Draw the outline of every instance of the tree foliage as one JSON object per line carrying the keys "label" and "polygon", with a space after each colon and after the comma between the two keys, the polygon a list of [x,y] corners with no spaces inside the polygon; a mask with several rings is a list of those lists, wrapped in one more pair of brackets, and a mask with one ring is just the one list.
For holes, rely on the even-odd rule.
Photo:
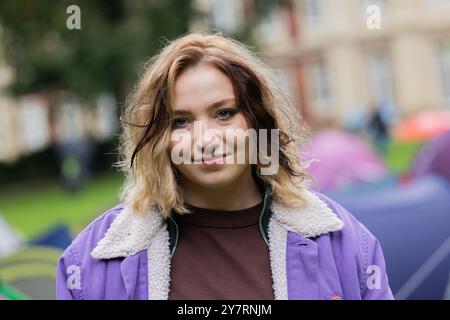
{"label": "tree foliage", "polygon": [[[10,88],[15,95],[46,90],[65,90],[84,100],[93,99],[100,91],[113,91],[120,99],[135,79],[141,65],[162,47],[162,40],[170,40],[187,31],[191,10],[191,1],[167,0],[69,0],[56,1],[52,0],[16,0],[12,1],[0,1],[0,47],[7,64],[13,68],[15,76]],[[70,15],[66,12],[68,5],[79,5],[81,12],[81,30],[69,30],[66,25],[66,21]]]}

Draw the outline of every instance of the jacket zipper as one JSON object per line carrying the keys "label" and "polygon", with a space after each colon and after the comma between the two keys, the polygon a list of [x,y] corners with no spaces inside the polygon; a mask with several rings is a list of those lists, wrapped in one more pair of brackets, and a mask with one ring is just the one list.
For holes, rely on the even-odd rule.
{"label": "jacket zipper", "polygon": [[176,232],[175,243],[171,253],[171,258],[172,258],[177,246],[178,241],[179,229],[178,225],[174,219],[173,220],[172,216],[169,216],[170,220],[171,219],[175,226]]}
{"label": "jacket zipper", "polygon": [[264,197],[263,204],[263,206],[262,211],[259,218],[259,228],[263,238],[267,245],[269,246],[269,243],[267,238],[265,235],[264,231],[262,227],[262,218],[265,213],[266,209],[267,201],[268,194],[266,190]]}

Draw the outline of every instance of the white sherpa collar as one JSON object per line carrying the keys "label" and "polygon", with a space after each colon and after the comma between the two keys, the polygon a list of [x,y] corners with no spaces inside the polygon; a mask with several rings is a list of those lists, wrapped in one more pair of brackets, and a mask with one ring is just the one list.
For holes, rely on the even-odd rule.
{"label": "white sherpa collar", "polygon": [[[91,253],[92,257],[98,259],[108,259],[132,255],[144,249],[148,249],[155,235],[168,231],[163,219],[162,215],[155,211],[150,211],[142,215],[134,214],[126,205],[124,208],[118,215],[112,223],[104,236],[98,243]],[[308,238],[314,237],[331,232],[337,231],[343,228],[343,223],[329,207],[312,192],[305,190],[304,193],[307,201],[306,205],[296,208],[288,208],[273,198],[271,204],[272,218],[287,230]]]}
{"label": "white sherpa collar", "polygon": [[324,234],[340,230],[343,228],[343,223],[331,209],[315,194],[309,191],[305,190],[304,195],[306,203],[303,207],[293,208],[288,208],[278,201],[272,201],[271,207],[273,218],[289,231],[296,233],[307,238],[312,238]]}
{"label": "white sherpa collar", "polygon": [[120,212],[111,224],[104,237],[98,243],[91,253],[91,257],[98,259],[108,259],[120,257],[124,257],[135,254],[140,251],[148,248],[152,239],[155,235],[165,231],[165,224],[162,216],[155,211],[150,211],[140,215],[134,214],[128,206],[124,206],[123,210]]}

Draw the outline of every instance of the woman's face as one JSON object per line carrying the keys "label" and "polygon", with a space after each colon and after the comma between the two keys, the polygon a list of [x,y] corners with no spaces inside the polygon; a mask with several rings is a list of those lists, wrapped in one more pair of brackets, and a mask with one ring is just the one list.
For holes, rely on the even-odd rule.
{"label": "woman's face", "polygon": [[[236,105],[233,87],[229,78],[212,65],[199,65],[187,69],[176,80],[174,90],[174,117],[172,124],[171,144],[170,148],[171,154],[171,159],[181,176],[181,181],[188,184],[193,184],[201,187],[214,188],[231,186],[247,173],[252,172],[247,160],[247,151],[245,161],[240,161],[236,158],[237,150],[245,150],[246,146],[235,142],[245,140],[245,131],[249,128],[246,120]],[[176,154],[185,156],[184,150],[190,150],[189,156],[184,159],[191,159],[191,164],[184,161],[180,164],[174,161],[174,147],[177,151]],[[240,137],[236,139],[227,138],[227,133]]]}

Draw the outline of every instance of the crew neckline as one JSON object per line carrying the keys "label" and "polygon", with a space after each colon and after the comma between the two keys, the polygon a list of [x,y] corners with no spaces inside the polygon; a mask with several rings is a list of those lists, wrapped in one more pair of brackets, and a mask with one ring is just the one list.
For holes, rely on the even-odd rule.
{"label": "crew neckline", "polygon": [[177,220],[182,223],[186,223],[193,226],[215,228],[237,228],[248,227],[258,223],[263,205],[263,201],[261,201],[257,204],[247,208],[235,210],[221,210],[198,207],[185,203],[185,206],[192,211],[192,213],[180,215],[177,215]]}

